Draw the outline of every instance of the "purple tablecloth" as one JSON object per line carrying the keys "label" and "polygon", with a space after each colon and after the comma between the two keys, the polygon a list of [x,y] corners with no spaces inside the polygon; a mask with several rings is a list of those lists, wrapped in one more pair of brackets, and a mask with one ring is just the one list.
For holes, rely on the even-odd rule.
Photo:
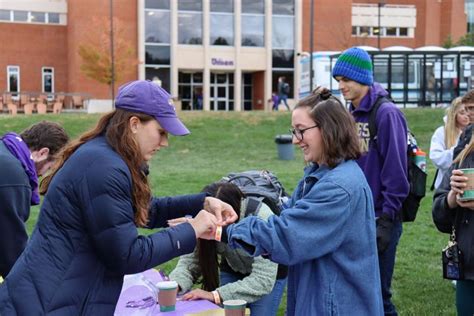
{"label": "purple tablecloth", "polygon": [[176,310],[173,312],[160,312],[159,304],[154,304],[150,307],[146,307],[141,309],[137,307],[134,308],[126,307],[127,302],[132,301],[139,301],[150,296],[155,297],[156,294],[147,281],[149,281],[154,284],[162,280],[160,274],[153,268],[142,273],[125,276],[121,294],[117,303],[114,315],[117,316],[143,316],[148,315],[179,316],[183,316],[190,313],[200,312],[208,310],[219,309],[220,307],[206,300],[188,301],[182,301],[178,300],[176,304]]}

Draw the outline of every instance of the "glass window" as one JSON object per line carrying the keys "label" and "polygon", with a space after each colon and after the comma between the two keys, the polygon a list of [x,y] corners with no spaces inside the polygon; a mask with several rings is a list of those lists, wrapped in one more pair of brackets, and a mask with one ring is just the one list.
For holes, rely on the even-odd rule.
{"label": "glass window", "polygon": [[275,68],[293,68],[294,66],[294,50],[272,50],[272,67]]}
{"label": "glass window", "polygon": [[7,67],[8,85],[8,91],[11,92],[19,92],[20,90],[20,68],[17,66],[9,66]]}
{"label": "glass window", "polygon": [[145,41],[155,43],[170,43],[170,15],[169,11],[161,11],[147,10],[145,16]]}
{"label": "glass window", "polygon": [[242,22],[241,27],[242,31],[241,40],[241,46],[253,46],[264,47],[264,26],[265,24],[264,15],[242,15]]}
{"label": "glass window", "polygon": [[145,78],[152,81],[157,83],[158,84],[167,91],[170,91],[170,69],[167,67],[158,67],[160,68],[147,67],[145,70]]}
{"label": "glass window", "polygon": [[181,101],[183,110],[203,110],[202,80],[203,72],[189,73],[179,72],[178,76],[179,80],[179,97]]}
{"label": "glass window", "polygon": [[264,14],[265,12],[265,4],[264,0],[242,0],[241,7],[242,14],[243,13],[254,13],[258,14],[259,13]]}
{"label": "glass window", "polygon": [[28,12],[26,11],[13,11],[14,21],[27,22],[28,20]]}
{"label": "glass window", "polygon": [[399,35],[402,36],[408,36],[408,28],[399,28]]}
{"label": "glass window", "polygon": [[234,19],[232,14],[211,13],[210,34],[210,45],[215,45],[234,46]]}
{"label": "glass window", "polygon": [[362,36],[368,36],[370,33],[370,28],[366,26],[362,26],[360,27],[360,31],[359,35]]}
{"label": "glass window", "polygon": [[60,18],[59,13],[48,13],[48,22],[54,24],[59,24],[60,20]]}
{"label": "glass window", "polygon": [[146,52],[145,53],[145,63],[148,64],[164,64],[169,65],[170,63],[170,47],[168,46],[158,46],[146,45],[145,48]]}
{"label": "glass window", "polygon": [[178,13],[178,43],[181,44],[202,45],[202,13],[196,12],[186,12],[182,11]]}
{"label": "glass window", "polygon": [[272,76],[272,91],[278,92],[278,78],[282,76],[283,77],[285,77],[285,82],[289,84],[290,86],[290,92],[288,95],[289,98],[293,98],[294,94],[293,95],[293,90],[294,76],[292,71],[273,71]]}
{"label": "glass window", "polygon": [[163,9],[168,10],[170,9],[170,5],[169,0],[146,0],[145,3],[145,8],[152,9]]}
{"label": "glass window", "polygon": [[272,16],[272,44],[273,48],[294,48],[294,28],[293,17],[280,17]]}
{"label": "glass window", "polygon": [[211,0],[210,7],[210,11],[213,12],[224,12],[231,13],[234,11],[233,8],[233,0]]}
{"label": "glass window", "polygon": [[195,11],[202,11],[202,1],[198,0],[192,0],[194,1],[186,0],[178,0],[178,10]]}
{"label": "glass window", "polygon": [[[372,29],[372,33],[374,36],[378,36],[379,35],[379,31],[380,31],[378,27],[373,27]],[[382,35],[381,33],[380,35]]]}
{"label": "glass window", "polygon": [[6,21],[10,21],[10,10],[0,10],[0,20]]}
{"label": "glass window", "polygon": [[386,30],[386,36],[396,36],[396,34],[397,28],[395,27],[387,27]]}
{"label": "glass window", "polygon": [[357,35],[357,27],[356,26],[352,26],[352,35]]}
{"label": "glass window", "polygon": [[30,12],[31,18],[31,22],[38,23],[44,23],[46,22],[45,13],[43,12]]}
{"label": "glass window", "polygon": [[44,67],[42,69],[42,83],[43,87],[42,88],[42,92],[49,93],[53,93],[54,91],[54,68]]}
{"label": "glass window", "polygon": [[272,13],[275,15],[294,15],[294,1],[292,0],[273,0],[272,3]]}

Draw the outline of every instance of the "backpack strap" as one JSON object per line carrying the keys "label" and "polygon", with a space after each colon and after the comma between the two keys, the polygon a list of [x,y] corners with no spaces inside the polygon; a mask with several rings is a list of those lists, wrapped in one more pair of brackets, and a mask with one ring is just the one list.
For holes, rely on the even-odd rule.
{"label": "backpack strap", "polygon": [[257,215],[258,211],[259,210],[262,203],[263,198],[249,197],[247,197],[247,203],[245,213],[244,217],[245,216],[246,217],[250,215]]}
{"label": "backpack strap", "polygon": [[369,118],[368,125],[370,136],[370,142],[373,143],[377,138],[377,131],[376,116],[379,109],[382,104],[385,103],[392,102],[390,99],[384,96],[379,96],[376,101],[372,108],[370,109],[369,114]]}

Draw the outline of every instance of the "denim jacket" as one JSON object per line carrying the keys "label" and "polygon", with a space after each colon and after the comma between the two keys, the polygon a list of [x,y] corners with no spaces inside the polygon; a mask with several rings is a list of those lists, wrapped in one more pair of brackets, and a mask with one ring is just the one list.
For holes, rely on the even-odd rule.
{"label": "denim jacket", "polygon": [[331,169],[325,166],[309,166],[284,210],[280,216],[272,216],[266,221],[255,217],[247,218],[236,224],[230,225],[226,231],[229,244],[232,248],[242,248],[254,256],[265,254],[278,263],[289,265],[287,315],[383,315],[376,243],[375,225],[372,195],[363,173],[355,161],[346,161]]}

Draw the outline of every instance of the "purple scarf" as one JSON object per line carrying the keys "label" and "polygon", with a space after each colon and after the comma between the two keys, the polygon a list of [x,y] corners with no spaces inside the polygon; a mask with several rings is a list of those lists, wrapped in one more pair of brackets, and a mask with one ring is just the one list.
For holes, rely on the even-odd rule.
{"label": "purple scarf", "polygon": [[38,205],[40,202],[40,197],[38,191],[38,178],[34,161],[32,160],[30,151],[20,136],[13,132],[9,132],[4,135],[1,139],[7,148],[11,153],[14,156],[20,161],[25,171],[28,176],[31,187],[32,188],[31,205]]}

